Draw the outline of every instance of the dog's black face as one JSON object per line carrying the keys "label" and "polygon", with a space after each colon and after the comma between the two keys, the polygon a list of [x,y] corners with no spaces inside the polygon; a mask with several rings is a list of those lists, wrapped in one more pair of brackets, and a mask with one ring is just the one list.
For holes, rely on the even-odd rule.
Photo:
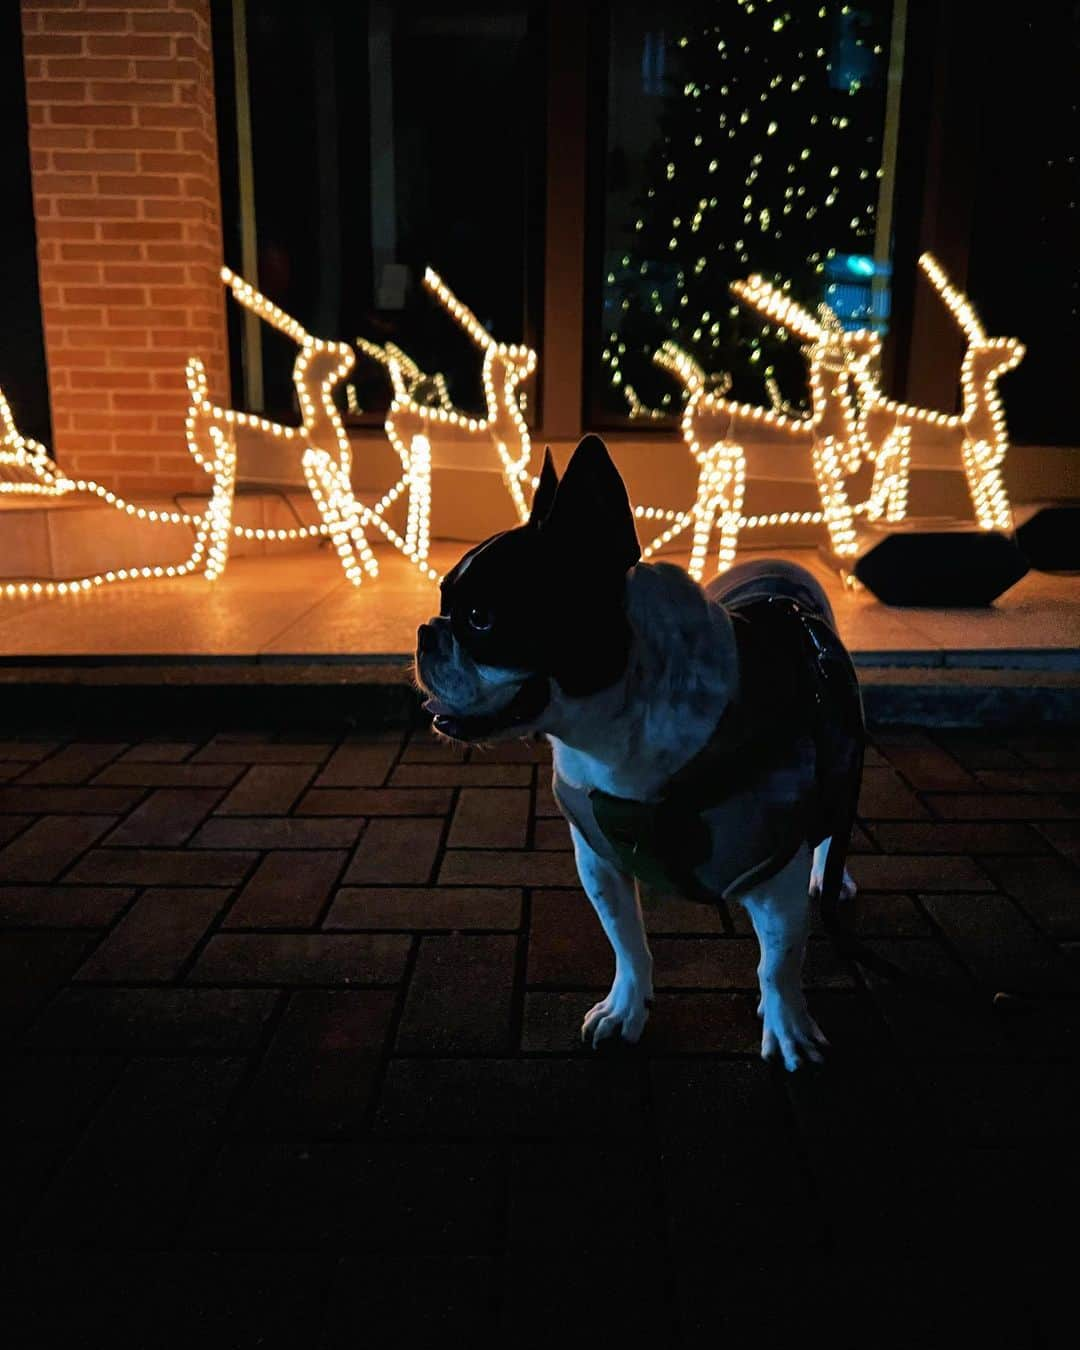
{"label": "dog's black face", "polygon": [[579,444],[560,483],[548,451],[528,523],[490,538],[466,554],[442,582],[440,615],[419,628],[416,667],[437,731],[468,741],[526,733],[539,720],[550,698],[552,679],[567,696],[581,697],[611,685],[624,670],[631,638],[624,607],[626,575],[640,557],[633,516],[622,481],[600,438],[588,436]]}

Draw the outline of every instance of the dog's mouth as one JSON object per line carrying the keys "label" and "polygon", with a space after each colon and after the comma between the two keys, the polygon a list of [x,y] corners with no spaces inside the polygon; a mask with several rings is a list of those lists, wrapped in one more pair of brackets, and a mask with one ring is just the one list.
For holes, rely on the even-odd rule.
{"label": "dog's mouth", "polygon": [[433,725],[436,731],[450,738],[463,741],[481,740],[494,734],[509,731],[518,726],[523,727],[535,720],[547,705],[551,696],[547,676],[537,674],[529,677],[522,683],[517,692],[503,707],[490,713],[470,714],[460,712],[434,695],[425,700],[423,708],[433,715]]}

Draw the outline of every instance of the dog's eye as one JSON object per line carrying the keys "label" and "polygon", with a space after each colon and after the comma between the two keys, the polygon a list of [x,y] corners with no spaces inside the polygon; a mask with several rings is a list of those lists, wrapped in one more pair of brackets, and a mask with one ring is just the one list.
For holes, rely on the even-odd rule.
{"label": "dog's eye", "polygon": [[483,607],[475,606],[468,611],[467,620],[470,627],[476,632],[487,632],[491,630],[494,620],[491,610]]}

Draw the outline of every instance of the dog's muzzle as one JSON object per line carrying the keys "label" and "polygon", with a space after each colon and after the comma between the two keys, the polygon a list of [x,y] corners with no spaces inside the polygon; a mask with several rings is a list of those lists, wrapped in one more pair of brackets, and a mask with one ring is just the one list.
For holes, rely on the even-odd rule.
{"label": "dog's muzzle", "polygon": [[511,731],[518,726],[526,726],[542,714],[550,699],[550,684],[547,676],[540,674],[528,677],[507,704],[492,713],[475,715],[459,714],[443,705],[436,697],[429,697],[422,706],[433,715],[433,727],[440,733],[454,739],[465,741],[477,741],[494,734]]}

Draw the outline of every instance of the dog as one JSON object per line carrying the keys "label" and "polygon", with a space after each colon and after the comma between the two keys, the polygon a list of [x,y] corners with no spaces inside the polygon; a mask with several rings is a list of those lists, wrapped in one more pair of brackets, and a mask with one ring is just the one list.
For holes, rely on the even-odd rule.
{"label": "dog", "polygon": [[830,877],[849,896],[855,889],[843,866],[861,763],[861,703],[827,598],[812,574],[794,564],[767,560],[738,565],[703,588],[672,563],[643,564],[627,491],[601,439],[590,435],[580,442],[560,481],[548,450],[527,522],[469,549],[441,583],[441,613],[418,628],[415,674],[436,734],[471,743],[544,735],[552,746],[554,794],[569,824],[578,875],[614,951],[615,973],[609,995],[585,1013],[581,1036],[595,1047],[614,1037],[634,1044],[642,1035],[653,999],[653,965],[641,909],[641,881],[705,902],[738,900],[748,913],[760,946],[759,980],[763,1059],[780,1059],[789,1071],[821,1060],[828,1041],[808,1011],[801,980],[812,898]]}

